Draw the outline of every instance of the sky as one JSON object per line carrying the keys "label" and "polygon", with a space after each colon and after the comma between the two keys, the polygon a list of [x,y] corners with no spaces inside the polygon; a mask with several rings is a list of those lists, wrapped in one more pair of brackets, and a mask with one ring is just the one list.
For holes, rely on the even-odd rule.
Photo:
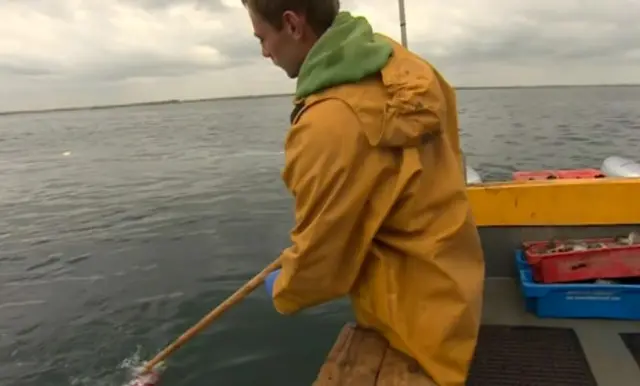
{"label": "sky", "polygon": [[[192,99],[294,92],[295,82],[261,56],[259,42],[254,38],[247,12],[238,0],[3,0],[0,7],[0,111],[111,104],[170,99]],[[640,0],[405,0],[409,48],[430,61],[455,87],[565,84],[640,83]],[[342,0],[342,9],[368,18],[375,31],[400,39],[398,4],[393,0]]]}

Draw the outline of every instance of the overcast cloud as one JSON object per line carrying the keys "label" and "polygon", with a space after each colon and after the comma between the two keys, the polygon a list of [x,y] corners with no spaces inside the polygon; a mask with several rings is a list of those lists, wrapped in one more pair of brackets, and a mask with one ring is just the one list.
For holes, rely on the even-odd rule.
{"label": "overcast cloud", "polygon": [[[3,0],[0,7],[0,110],[120,103],[152,100],[201,98],[237,95],[293,92],[294,83],[260,55],[259,43],[253,38],[250,22],[239,0]],[[437,66],[455,86],[621,83],[640,83],[640,0],[406,0],[409,45]],[[395,0],[343,0],[343,8],[368,17],[376,30],[399,40],[398,8]]]}

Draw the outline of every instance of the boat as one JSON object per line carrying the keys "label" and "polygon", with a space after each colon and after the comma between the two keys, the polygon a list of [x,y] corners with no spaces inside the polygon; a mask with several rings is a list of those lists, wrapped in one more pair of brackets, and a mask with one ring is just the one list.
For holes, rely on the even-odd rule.
{"label": "boat", "polygon": [[[640,164],[616,155],[604,159],[597,178],[558,178],[485,182],[474,168],[466,165],[462,155],[468,195],[481,237],[486,263],[486,272],[482,324],[467,384],[475,386],[525,385],[532,386],[637,386],[640,381],[640,317],[590,317],[588,310],[581,316],[567,316],[569,304],[574,307],[593,302],[609,302],[606,306],[618,312],[633,310],[640,315],[640,286],[617,287],[604,285],[600,290],[586,290],[587,285],[538,287],[539,298],[525,297],[526,264],[522,263],[521,252],[524,242],[534,240],[601,238],[640,233]],[[358,386],[391,385],[437,385],[415,375],[418,368],[398,359],[396,352],[376,334],[348,324],[343,329],[321,368],[313,386],[344,385]],[[554,300],[558,315],[539,315],[543,299],[548,306]],[[404,2],[399,0],[402,43],[406,46]]]}
{"label": "boat", "polygon": [[[516,385],[637,386],[640,378],[640,320],[635,319],[541,317],[536,315],[524,297],[515,255],[526,240],[574,239],[614,237],[640,231],[640,179],[629,175],[639,165],[617,158],[605,159],[602,170],[608,177],[599,179],[565,179],[529,181],[475,182],[468,186],[468,194],[479,230],[485,255],[486,271],[483,317],[475,358],[469,376],[468,385],[483,386]],[[382,359],[397,354],[369,332],[348,324],[343,329],[320,371],[315,386],[338,385],[370,386],[377,385],[430,385],[421,378],[413,379],[410,370],[387,368],[402,362]],[[604,297],[619,297],[620,289],[612,289],[596,295]],[[640,285],[631,305],[640,310]],[[579,298],[579,294],[565,295]]]}
{"label": "boat", "polygon": [[[525,241],[536,240],[601,238],[640,232],[640,193],[640,165],[619,157],[609,157],[603,161],[601,169],[606,178],[526,181],[509,181],[493,183],[476,183],[468,187],[469,197],[482,239],[487,271],[482,328],[475,359],[469,378],[469,384],[478,385],[599,385],[626,386],[637,385],[640,378],[640,322],[636,320],[621,320],[598,318],[559,318],[539,317],[530,311],[523,296],[515,254]],[[619,296],[620,289],[601,292],[600,296]],[[640,308],[640,293],[635,293],[633,303]]]}

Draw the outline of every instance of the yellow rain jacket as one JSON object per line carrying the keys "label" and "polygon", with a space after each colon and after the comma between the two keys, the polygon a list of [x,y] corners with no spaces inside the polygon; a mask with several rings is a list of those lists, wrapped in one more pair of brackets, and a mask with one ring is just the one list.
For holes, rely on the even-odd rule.
{"label": "yellow rain jacket", "polygon": [[378,331],[397,349],[416,359],[439,386],[463,386],[474,351],[480,322],[484,272],[483,254],[467,197],[459,151],[455,96],[450,86],[429,64],[390,39],[374,34],[365,19],[342,12],[309,53],[301,69],[296,91],[298,107],[292,116],[292,126],[286,140],[283,180],[295,199],[295,226],[291,233],[292,246],[282,252],[282,271],[275,281],[273,292],[274,307],[281,313],[288,314],[346,295],[350,295],[358,324]]}

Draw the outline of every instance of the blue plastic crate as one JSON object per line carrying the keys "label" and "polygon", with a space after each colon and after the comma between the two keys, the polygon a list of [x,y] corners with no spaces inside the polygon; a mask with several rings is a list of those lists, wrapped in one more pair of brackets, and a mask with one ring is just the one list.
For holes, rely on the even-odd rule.
{"label": "blue plastic crate", "polygon": [[540,284],[533,281],[531,269],[525,259],[522,250],[517,250],[516,255],[516,265],[519,271],[522,292],[525,298],[526,309],[540,317],[551,318],[595,318],[640,320],[640,285],[602,284]]}

